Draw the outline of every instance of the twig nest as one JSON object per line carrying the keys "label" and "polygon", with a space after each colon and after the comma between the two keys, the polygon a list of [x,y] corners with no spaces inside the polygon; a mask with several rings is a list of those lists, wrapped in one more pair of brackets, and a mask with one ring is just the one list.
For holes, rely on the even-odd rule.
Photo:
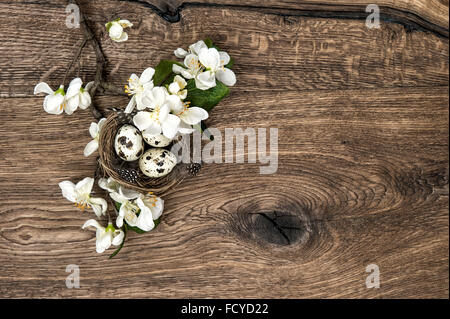
{"label": "twig nest", "polygon": [[121,127],[118,131],[115,138],[115,149],[116,153],[119,157],[125,161],[134,161],[138,159],[142,154],[144,150],[144,144],[143,139],[141,134],[136,127],[126,124]]}
{"label": "twig nest", "polygon": [[153,148],[146,151],[141,157],[139,161],[139,166],[142,173],[149,177],[161,177],[166,175],[170,173],[173,169],[177,163],[177,159],[175,155],[169,151],[164,149],[157,148]]}
{"label": "twig nest", "polygon": [[172,140],[166,137],[162,134],[157,135],[153,135],[146,133],[145,129],[142,133],[142,136],[145,142],[151,146],[156,147],[165,147],[169,145],[172,141]]}

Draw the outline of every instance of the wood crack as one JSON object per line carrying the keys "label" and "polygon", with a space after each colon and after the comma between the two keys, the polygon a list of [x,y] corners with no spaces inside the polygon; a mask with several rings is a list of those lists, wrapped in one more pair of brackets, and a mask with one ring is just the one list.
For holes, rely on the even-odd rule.
{"label": "wood crack", "polygon": [[[342,19],[365,20],[368,16],[364,5],[346,5],[314,4],[306,3],[303,9],[294,9],[271,7],[229,4],[209,3],[192,2],[186,3],[185,2],[180,5],[173,11],[165,11],[150,3],[140,0],[118,0],[124,2],[136,3],[151,9],[163,19],[168,22],[173,23],[178,23],[181,19],[181,13],[184,9],[191,8],[208,7],[212,8],[231,9],[246,11],[253,11],[285,17],[293,16],[300,17],[319,18]],[[444,27],[427,20],[419,15],[412,12],[386,6],[380,6],[380,20],[389,23],[396,23],[402,25],[408,33],[414,30],[426,32],[430,32],[440,37],[449,38],[449,34],[448,29]],[[338,6],[339,10],[332,10]]]}

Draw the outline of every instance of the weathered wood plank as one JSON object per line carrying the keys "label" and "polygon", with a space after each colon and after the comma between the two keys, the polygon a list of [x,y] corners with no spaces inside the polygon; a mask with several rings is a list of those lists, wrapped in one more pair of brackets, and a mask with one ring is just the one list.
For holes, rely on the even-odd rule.
{"label": "weathered wood plank", "polygon": [[[240,75],[237,90],[253,90],[254,86],[261,90],[276,91],[368,87],[427,86],[448,85],[448,41],[423,32],[407,32],[400,24],[384,23],[381,30],[368,30],[363,20],[306,19],[299,17],[283,17],[255,12],[240,11],[236,9],[226,10],[218,8],[186,8],[182,13],[183,18],[180,23],[170,24],[161,19],[151,10],[142,15],[143,8],[138,4],[107,2],[99,1],[85,6],[98,31],[104,30],[103,25],[108,16],[125,15],[137,25],[130,33],[130,40],[121,45],[113,43],[106,34],[101,33],[102,45],[108,60],[107,79],[119,86],[124,85],[130,74],[155,64],[161,59],[174,58],[172,51],[179,46],[186,46],[200,38],[212,36],[218,44],[233,53],[236,62],[236,70]],[[2,8],[0,18],[7,25],[21,24],[18,28],[10,29],[10,33],[0,35],[0,40],[6,43],[0,50],[1,82],[9,84],[0,88],[0,96],[31,96],[34,83],[44,80],[49,81],[55,88],[59,85],[82,37],[78,32],[65,27],[65,13],[63,5],[18,5],[11,7],[1,4]],[[94,78],[95,55],[89,46],[83,52],[80,73],[85,82]],[[39,23],[29,16],[30,10],[39,14]],[[279,82],[279,73],[286,74],[286,80]]]}
{"label": "weathered wood plank", "polygon": [[[276,12],[283,14],[287,12],[302,15],[330,17],[341,17],[366,18],[367,14],[364,9],[375,2],[369,0],[361,0],[355,1],[341,0],[325,1],[319,0],[305,1],[271,0],[262,2],[250,0],[186,0],[122,0],[128,2],[141,3],[153,9],[161,15],[162,17],[171,21],[177,21],[179,17],[178,13],[188,7],[195,7],[202,6],[226,8],[236,7],[257,10]],[[445,0],[417,0],[413,1],[401,0],[382,0],[375,3],[379,6],[382,17],[390,21],[394,20],[403,21],[408,24],[424,28],[444,34],[448,36],[449,14],[449,3]]]}
{"label": "weathered wood plank", "polygon": [[[317,91],[305,93],[289,93],[284,99],[284,113],[271,106],[278,98],[264,92],[248,112],[247,100],[252,97],[252,93],[233,95],[214,110],[209,124],[223,131],[227,127],[280,127],[279,171],[273,176],[259,175],[257,164],[212,164],[205,166],[200,176],[186,182],[166,198],[166,211],[160,229],[145,236],[131,235],[126,247],[115,260],[107,262],[93,251],[94,235],[79,228],[88,215],[74,210],[59,194],[57,182],[67,178],[76,180],[93,173],[95,159],[84,160],[81,151],[88,138],[87,127],[90,121],[89,112],[80,112],[75,116],[58,117],[42,114],[39,98],[3,99],[1,107],[9,118],[15,115],[15,124],[2,129],[2,155],[0,191],[2,195],[0,248],[5,259],[1,265],[1,296],[111,296],[111,291],[127,297],[237,297],[445,297],[448,293],[448,122],[448,94],[440,88],[432,89],[424,97],[422,89],[373,90],[368,100],[365,91]],[[279,210],[294,214],[309,225],[308,231],[302,232],[293,244],[286,246],[267,242],[250,214]],[[365,289],[365,266],[372,262],[380,264],[384,285],[376,291]],[[70,263],[81,265],[82,289],[68,290],[64,287],[65,266]],[[104,107],[123,98],[101,97],[98,101]],[[11,101],[24,112],[17,113],[10,107]],[[52,159],[44,159],[45,152],[51,150]],[[27,122],[31,115],[38,121]]]}
{"label": "weathered wood plank", "polygon": [[[159,229],[144,236],[131,234],[122,252],[112,261],[94,251],[94,232],[80,230],[82,223],[95,215],[76,211],[60,194],[57,183],[68,178],[75,181],[94,173],[95,157],[85,159],[81,151],[90,139],[87,129],[92,118],[88,111],[79,111],[71,116],[53,116],[42,112],[42,97],[32,97],[32,88],[41,79],[58,86],[80,38],[78,31],[65,29],[64,1],[26,3],[21,1],[0,4],[0,24],[7,26],[9,33],[0,34],[0,82],[8,84],[0,87],[0,107],[3,117],[0,133],[0,297],[277,297],[282,298],[337,297],[431,297],[448,298],[448,225],[449,103],[448,86],[448,38],[421,31],[408,32],[400,24],[383,22],[381,30],[367,30],[362,20],[303,17],[235,7],[187,5],[182,9],[180,22],[171,24],[159,17],[155,11],[135,1],[105,1],[85,2],[83,7],[96,31],[108,60],[107,79],[121,86],[132,72],[139,72],[163,58],[172,58],[171,50],[209,35],[236,59],[238,82],[231,95],[213,110],[207,125],[218,128],[279,128],[279,168],[275,175],[259,175],[259,164],[207,164],[198,176],[186,181],[165,198],[167,206]],[[115,15],[126,17],[136,23],[128,42],[120,45],[110,42],[102,31],[104,21]],[[85,47],[80,64],[80,74],[85,81],[93,79],[95,58],[91,48]],[[379,264],[381,273],[381,288],[365,289],[365,267],[371,263]],[[78,264],[81,269],[81,289],[66,289],[67,264]],[[101,96],[95,99],[101,108],[126,105],[127,97]],[[430,17],[436,9],[449,4],[433,1],[413,1],[411,11],[427,2]],[[303,3],[280,2],[280,8],[304,10]],[[267,216],[286,228],[284,237],[274,231]],[[403,2],[397,1],[391,6],[400,10]]]}

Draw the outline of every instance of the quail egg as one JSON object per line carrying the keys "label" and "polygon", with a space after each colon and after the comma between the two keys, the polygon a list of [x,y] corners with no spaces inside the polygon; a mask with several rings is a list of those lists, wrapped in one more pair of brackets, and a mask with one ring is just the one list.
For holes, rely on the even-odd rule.
{"label": "quail egg", "polygon": [[161,177],[166,175],[170,173],[177,163],[177,159],[175,155],[171,152],[167,150],[158,148],[153,148],[146,151],[141,157],[139,161],[139,166],[143,174],[149,177]]}
{"label": "quail egg", "polygon": [[154,147],[165,147],[169,145],[172,141],[172,140],[166,137],[162,134],[154,135],[149,134],[144,131],[142,132],[142,136],[145,142],[150,145]]}
{"label": "quail egg", "polygon": [[144,143],[141,134],[136,127],[127,124],[122,126],[118,131],[115,138],[115,149],[116,153],[119,157],[125,161],[134,161],[138,159],[142,154],[144,150]]}

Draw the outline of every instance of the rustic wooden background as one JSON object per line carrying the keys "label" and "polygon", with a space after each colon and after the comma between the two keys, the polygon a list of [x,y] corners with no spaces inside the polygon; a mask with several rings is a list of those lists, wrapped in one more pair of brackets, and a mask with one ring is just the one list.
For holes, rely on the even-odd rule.
{"label": "rustic wooden background", "polygon": [[[88,111],[77,111],[73,116],[51,116],[42,110],[43,97],[33,97],[33,86],[43,80],[57,88],[81,40],[81,31],[65,27],[65,1],[15,1],[0,1],[0,103],[2,122],[0,129],[0,297],[148,297],[381,298],[449,297],[449,244],[448,185],[449,170],[449,81],[448,0],[380,0],[381,28],[369,30],[365,25],[365,6],[374,1],[287,1],[214,0],[194,1],[83,1],[82,8],[99,38],[108,61],[107,78],[121,87],[133,71],[137,73],[165,58],[172,58],[172,51],[208,36],[235,58],[238,84],[211,114],[207,124],[222,130],[227,127],[279,127],[279,169],[275,175],[259,175],[258,164],[206,164],[198,177],[188,180],[166,198],[166,209],[159,229],[146,235],[131,234],[122,252],[112,260],[95,252],[95,233],[79,228],[93,213],[81,213],[62,197],[57,182],[68,179],[76,181],[95,172],[95,156],[85,159],[81,151],[89,140],[88,127],[93,118]],[[117,15],[135,23],[127,43],[117,44],[109,40],[102,25]],[[94,78],[95,54],[87,45],[71,77],[79,73],[85,82]],[[375,262],[381,271],[381,288],[367,290],[365,266]],[[80,265],[81,288],[66,289],[67,264]],[[103,108],[126,105],[127,97],[104,95],[94,99]]]}

